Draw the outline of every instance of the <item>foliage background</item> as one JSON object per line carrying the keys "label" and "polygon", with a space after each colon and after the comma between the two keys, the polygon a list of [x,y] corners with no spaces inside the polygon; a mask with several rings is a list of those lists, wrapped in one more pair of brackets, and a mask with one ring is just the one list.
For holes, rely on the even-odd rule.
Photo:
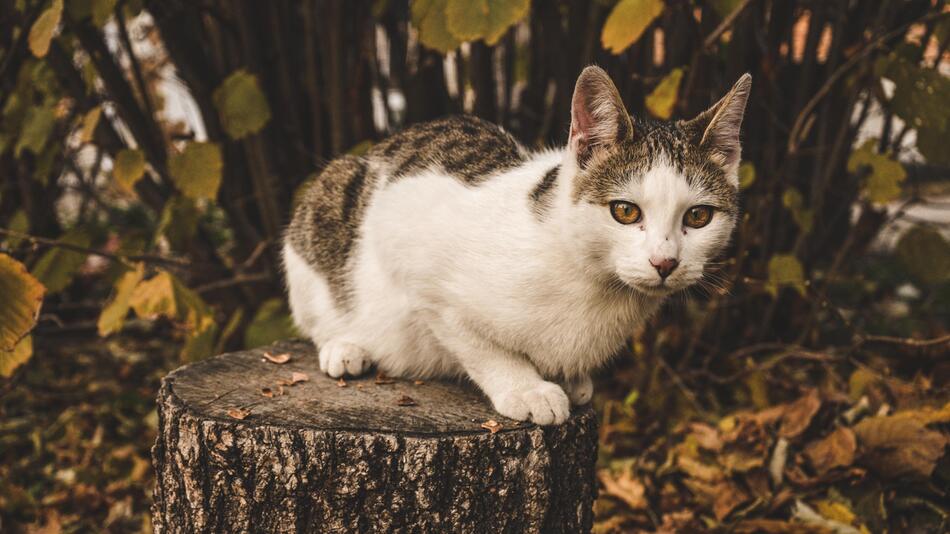
{"label": "foliage background", "polygon": [[599,531],[851,529],[855,531],[940,531],[947,528],[947,401],[950,289],[948,158],[950,21],[945,0],[511,0],[243,1],[233,0],[0,0],[0,482],[0,530],[148,530],[149,447],[154,437],[154,394],[161,375],[186,361],[291,335],[279,271],[278,242],[298,187],[336,155],[359,152],[404,125],[462,111],[502,124],[531,147],[565,142],[574,78],[586,64],[598,63],[612,75],[631,113],[688,118],[716,100],[744,71],[753,73],[754,85],[743,129],[742,220],[729,255],[711,268],[703,286],[670,303],[600,380],[603,496],[597,503]]}

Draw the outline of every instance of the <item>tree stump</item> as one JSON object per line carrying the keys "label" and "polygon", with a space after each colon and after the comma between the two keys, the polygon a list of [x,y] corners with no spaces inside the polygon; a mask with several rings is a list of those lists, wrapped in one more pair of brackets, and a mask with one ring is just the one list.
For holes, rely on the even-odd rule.
{"label": "tree stump", "polygon": [[[567,423],[556,427],[541,427],[504,418],[495,413],[485,398],[469,386],[450,383],[410,381],[371,377],[338,381],[320,373],[313,345],[291,340],[259,349],[219,356],[177,369],[165,378],[158,397],[159,433],[152,454],[157,477],[153,511],[155,533],[299,532],[463,532],[467,533],[588,532],[592,524],[592,504],[596,493],[595,468],[597,437],[595,414],[590,407],[576,408]],[[290,361],[275,365],[262,356],[290,354]],[[501,424],[494,432],[481,426],[491,419]]]}

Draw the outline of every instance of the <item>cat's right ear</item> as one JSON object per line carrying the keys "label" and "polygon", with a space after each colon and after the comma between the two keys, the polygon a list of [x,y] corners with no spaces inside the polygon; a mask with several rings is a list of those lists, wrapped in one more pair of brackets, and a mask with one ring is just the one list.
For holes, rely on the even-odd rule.
{"label": "cat's right ear", "polygon": [[582,169],[595,153],[633,135],[633,125],[620,97],[619,92],[605,71],[595,66],[587,66],[577,80],[572,100],[569,146],[576,156],[578,164]]}

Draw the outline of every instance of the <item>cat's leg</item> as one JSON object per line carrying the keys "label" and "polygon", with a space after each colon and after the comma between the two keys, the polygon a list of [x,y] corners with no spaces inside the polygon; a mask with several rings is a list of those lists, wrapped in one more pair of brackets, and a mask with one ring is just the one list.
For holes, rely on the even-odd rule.
{"label": "cat's leg", "polygon": [[533,365],[525,358],[507,351],[461,327],[458,321],[440,320],[430,327],[442,345],[456,356],[469,376],[489,398],[497,412],[504,416],[519,420],[530,420],[541,425],[559,424],[564,422],[570,414],[570,400],[559,384],[544,380]]}
{"label": "cat's leg", "polygon": [[589,403],[592,398],[593,392],[593,384],[590,376],[586,374],[567,381],[562,384],[565,391],[573,404],[579,406]]}

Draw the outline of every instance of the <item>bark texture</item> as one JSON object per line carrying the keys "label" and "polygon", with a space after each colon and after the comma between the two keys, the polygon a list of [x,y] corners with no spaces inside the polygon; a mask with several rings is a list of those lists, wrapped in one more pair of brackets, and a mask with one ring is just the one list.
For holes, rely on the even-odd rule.
{"label": "bark texture", "polygon": [[[543,428],[499,417],[476,391],[458,384],[382,380],[372,377],[338,383],[319,372],[313,346],[303,342],[283,342],[263,349],[223,355],[178,369],[166,377],[158,397],[160,429],[152,454],[158,479],[152,508],[155,533],[252,532],[512,532],[589,532],[592,522],[592,504],[595,497],[596,419],[591,407],[575,408],[573,416],[562,426]],[[262,394],[262,387],[278,393],[281,381],[291,382],[293,372],[305,373],[310,380],[283,387],[284,395],[269,397]],[[292,355],[289,362],[277,365],[262,359],[263,352]],[[480,427],[489,418],[498,421],[503,429],[493,434]]]}

